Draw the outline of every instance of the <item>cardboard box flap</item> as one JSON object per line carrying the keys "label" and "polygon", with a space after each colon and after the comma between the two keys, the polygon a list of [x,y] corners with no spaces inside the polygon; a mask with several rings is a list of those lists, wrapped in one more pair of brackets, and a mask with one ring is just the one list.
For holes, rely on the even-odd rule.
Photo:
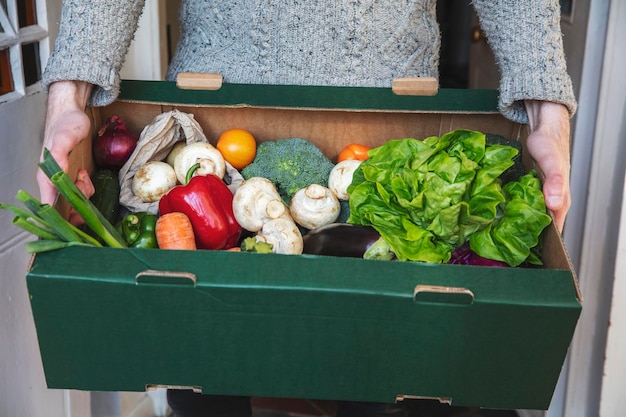
{"label": "cardboard box flap", "polygon": [[457,89],[440,89],[435,96],[414,96],[394,94],[390,88],[278,85],[257,85],[224,83],[219,90],[187,90],[178,88],[175,82],[123,80],[118,100],[162,104],[240,107],[259,107],[336,110],[357,111],[362,110],[396,112],[410,111],[433,112],[486,113],[497,113],[497,100],[498,92],[494,90],[464,90],[461,95]]}
{"label": "cardboard box flap", "polygon": [[[398,78],[393,80],[392,85],[392,90],[395,94],[402,95],[422,95],[431,96],[436,94],[438,90],[438,79],[431,77],[410,77],[408,78]],[[211,73],[186,72],[177,74],[176,83],[177,87],[182,89],[201,90],[217,90],[221,88],[223,84],[223,77],[221,74]]]}
{"label": "cardboard box flap", "polygon": [[[146,385],[195,386],[213,393],[381,401],[394,401],[398,394],[450,398],[454,404],[477,405],[493,408],[546,408],[580,309],[567,271],[509,269],[504,276],[495,268],[462,267],[310,256],[248,254],[223,251],[172,253],[170,258],[155,250],[123,250],[92,248],[72,248],[39,256],[29,274],[29,286],[49,387],[105,390],[143,390]],[[473,292],[472,302],[464,304],[448,299],[414,299],[415,288],[420,285],[464,288]],[[145,271],[185,271],[198,277],[195,286],[182,281],[137,282],[136,277]],[[76,259],[90,259],[89,265],[76,263]]]}

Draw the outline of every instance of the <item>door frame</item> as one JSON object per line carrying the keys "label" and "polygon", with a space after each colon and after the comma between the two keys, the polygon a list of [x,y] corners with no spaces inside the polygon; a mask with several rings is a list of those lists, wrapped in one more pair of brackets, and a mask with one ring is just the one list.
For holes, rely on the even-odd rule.
{"label": "door frame", "polygon": [[[572,166],[576,168],[572,173],[572,198],[581,202],[568,215],[564,233],[565,242],[576,266],[583,296],[583,309],[571,347],[561,386],[547,414],[548,417],[592,417],[600,415],[600,409],[608,410],[621,402],[619,390],[626,384],[626,376],[612,374],[610,378],[605,377],[604,371],[620,361],[619,357],[607,356],[607,339],[617,330],[617,326],[609,327],[609,320],[626,321],[626,312],[611,308],[613,284],[623,285],[623,274],[615,281],[615,271],[619,234],[619,221],[622,209],[622,196],[624,192],[624,159],[626,122],[624,121],[626,88],[624,84],[623,70],[626,60],[617,50],[626,33],[621,24],[626,18],[626,6],[622,1],[598,2],[591,1],[579,97],[579,108],[575,122]],[[620,338],[616,339],[617,346],[625,342]],[[615,415],[602,413],[604,417]]]}

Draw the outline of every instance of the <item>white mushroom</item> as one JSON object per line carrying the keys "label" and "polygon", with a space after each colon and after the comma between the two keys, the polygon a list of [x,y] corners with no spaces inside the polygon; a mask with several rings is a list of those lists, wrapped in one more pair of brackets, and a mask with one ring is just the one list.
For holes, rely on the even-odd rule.
{"label": "white mushroom", "polygon": [[265,223],[256,236],[257,240],[269,243],[273,245],[273,252],[280,254],[301,254],[303,250],[303,238],[298,227],[292,219],[283,217],[284,218],[273,219]]}
{"label": "white mushroom", "polygon": [[189,170],[192,166],[199,163],[200,167],[195,171],[194,175],[201,175],[216,174],[220,179],[224,177],[226,167],[224,158],[217,148],[207,142],[195,142],[184,147],[180,150],[174,161],[174,167],[178,181],[182,184],[186,184],[186,177]]}
{"label": "white mushroom", "polygon": [[165,161],[166,162],[173,167],[174,167],[175,159],[176,157],[185,146],[187,146],[185,142],[183,141],[179,141],[178,143],[177,141],[168,154]]}
{"label": "white mushroom", "polygon": [[328,182],[328,187],[336,196],[340,200],[349,201],[349,196],[347,192],[347,189],[352,182],[353,174],[360,165],[362,161],[354,159],[347,159],[349,160],[344,160],[336,164],[330,172]]}
{"label": "white mushroom", "polygon": [[131,185],[131,191],[145,203],[149,203],[157,201],[172,188],[177,185],[177,179],[173,168],[165,162],[159,161],[149,161],[140,167],[134,175]]}
{"label": "white mushroom", "polygon": [[244,181],[239,187],[235,193],[233,199],[233,209],[234,215],[238,223],[245,229],[249,231],[256,232],[260,230],[266,222],[283,217],[291,218],[287,207],[283,202],[273,183],[268,179],[260,177],[253,177]]}
{"label": "white mushroom", "polygon": [[290,213],[295,222],[308,229],[314,229],[336,221],[340,213],[340,203],[336,196],[327,188],[318,184],[311,184],[305,188],[298,190],[291,199],[290,206]]}

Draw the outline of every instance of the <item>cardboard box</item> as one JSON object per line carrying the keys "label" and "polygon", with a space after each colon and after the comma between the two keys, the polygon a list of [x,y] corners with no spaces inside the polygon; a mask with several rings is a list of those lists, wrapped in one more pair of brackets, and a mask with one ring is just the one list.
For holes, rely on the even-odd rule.
{"label": "cardboard box", "polygon": [[[48,387],[86,390],[141,391],[154,386],[192,387],[205,393],[392,402],[407,397],[437,398],[458,405],[511,409],[547,409],[581,310],[581,298],[572,268],[558,233],[552,226],[546,233],[543,269],[494,268],[381,261],[301,255],[266,255],[220,251],[195,251],[181,252],[78,247],[37,255],[26,275]],[[213,144],[219,133],[229,127],[247,127],[261,141],[297,136],[313,140],[332,158],[347,143],[355,141],[374,146],[390,139],[406,137],[421,138],[459,128],[469,128],[523,140],[526,127],[509,122],[496,113],[496,92],[473,90],[442,90],[434,97],[396,96],[386,89],[224,85],[219,91],[179,91],[172,82],[124,82],[122,98],[108,107],[90,109],[96,127],[113,112],[121,116],[131,128],[141,129],[160,113],[174,108],[194,114]],[[73,166],[90,164],[90,143],[86,141],[82,153],[77,150]]]}

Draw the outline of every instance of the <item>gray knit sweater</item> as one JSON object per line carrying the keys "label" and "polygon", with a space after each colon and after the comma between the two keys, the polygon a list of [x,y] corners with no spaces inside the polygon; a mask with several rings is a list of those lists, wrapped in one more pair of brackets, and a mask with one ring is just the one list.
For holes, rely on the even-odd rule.
{"label": "gray knit sweater", "polygon": [[[183,0],[180,13],[181,37],[166,77],[172,81],[179,72],[210,72],[223,74],[225,82],[268,84],[337,85],[390,87],[393,78],[422,76],[437,77],[440,40],[434,0],[333,0]],[[527,123],[522,99],[548,100],[565,104],[573,115],[576,103],[563,52],[558,0],[474,0],[474,4],[500,67],[500,109],[503,115],[515,121]],[[44,87],[57,80],[83,80],[96,85],[89,104],[106,105],[118,97],[120,82],[119,74],[145,0],[64,0],[59,34],[42,79]]]}

